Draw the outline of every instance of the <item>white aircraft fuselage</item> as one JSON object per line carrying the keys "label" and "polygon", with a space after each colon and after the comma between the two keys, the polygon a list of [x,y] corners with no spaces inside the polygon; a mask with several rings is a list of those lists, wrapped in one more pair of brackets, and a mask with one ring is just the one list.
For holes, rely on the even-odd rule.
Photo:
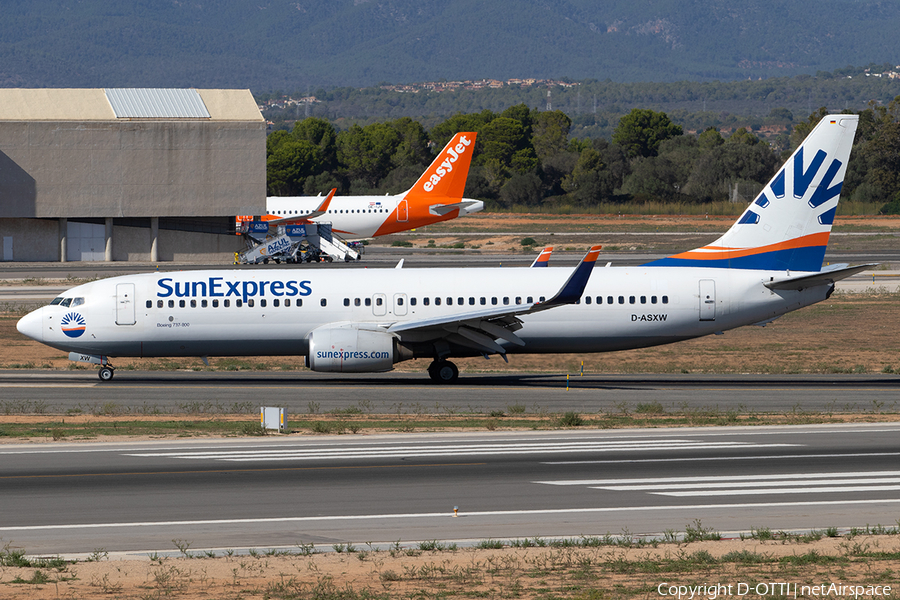
{"label": "white aircraft fuselage", "polygon": [[[228,270],[122,276],[84,284],[67,291],[64,298],[85,298],[78,307],[51,305],[35,311],[19,324],[22,333],[60,350],[121,357],[265,355],[308,355],[307,337],[318,327],[343,323],[361,324],[377,332],[387,332],[390,325],[537,301],[552,296],[571,272],[569,268],[363,269],[331,271],[298,269],[286,270]],[[519,317],[524,325],[515,334],[526,343],[522,347],[500,340],[507,353],[602,352],[664,344],[770,320],[790,311],[823,300],[832,288],[823,285],[800,291],[772,291],[762,284],[772,278],[783,278],[786,273],[691,267],[596,267],[579,303]],[[399,343],[412,349],[437,337],[428,330],[397,333]],[[64,331],[66,314],[78,312],[86,327],[77,338]],[[476,355],[480,352],[460,347],[453,355]]]}

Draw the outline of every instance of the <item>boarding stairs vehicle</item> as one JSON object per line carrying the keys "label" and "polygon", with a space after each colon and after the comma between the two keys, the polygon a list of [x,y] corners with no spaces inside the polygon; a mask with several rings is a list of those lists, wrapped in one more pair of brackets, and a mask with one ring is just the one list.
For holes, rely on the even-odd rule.
{"label": "boarding stairs vehicle", "polygon": [[254,228],[255,223],[243,223],[241,230],[248,247],[243,251],[235,253],[235,264],[266,264],[270,261],[292,263],[328,261],[326,262],[359,260],[361,256],[360,250],[351,247],[332,233],[331,224],[321,223],[314,223],[298,225],[280,225],[274,228],[274,233],[267,226],[265,233]]}

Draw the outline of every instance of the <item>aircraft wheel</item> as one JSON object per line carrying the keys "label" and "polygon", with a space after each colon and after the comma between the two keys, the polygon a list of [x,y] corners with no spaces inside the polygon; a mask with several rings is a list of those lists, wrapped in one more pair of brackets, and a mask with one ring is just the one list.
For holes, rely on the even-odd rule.
{"label": "aircraft wheel", "polygon": [[101,381],[108,381],[112,380],[114,375],[114,369],[105,366],[100,368],[98,375]]}
{"label": "aircraft wheel", "polygon": [[325,261],[329,263],[333,262],[333,258],[329,255],[330,256],[326,256]]}
{"label": "aircraft wheel", "polygon": [[436,360],[429,366],[428,371],[429,375],[434,382],[443,384],[456,383],[459,373],[458,369],[454,363],[444,360]]}
{"label": "aircraft wheel", "polygon": [[263,263],[266,264],[270,263],[268,258],[264,258],[266,259],[263,259]]}

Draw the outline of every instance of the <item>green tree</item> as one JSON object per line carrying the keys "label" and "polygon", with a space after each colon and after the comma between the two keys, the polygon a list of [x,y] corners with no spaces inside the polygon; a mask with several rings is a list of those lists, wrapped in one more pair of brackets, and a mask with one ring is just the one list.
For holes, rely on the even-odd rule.
{"label": "green tree", "polygon": [[[386,123],[374,123],[364,128],[356,125],[338,134],[337,141],[338,159],[351,180],[363,183],[370,188],[375,188],[378,184],[392,169],[392,158],[402,139],[400,132]],[[358,187],[359,183],[351,185]]]}
{"label": "green tree", "polygon": [[538,112],[533,120],[531,141],[535,153],[542,163],[554,156],[567,150],[568,142],[568,137],[572,122],[568,116],[561,111]]}
{"label": "green tree", "polygon": [[657,155],[659,145],[663,140],[684,134],[681,126],[672,123],[666,113],[653,111],[648,109],[633,109],[630,113],[622,117],[612,137],[613,142],[625,148],[630,157],[648,157]]}
{"label": "green tree", "polygon": [[285,196],[300,195],[304,193],[304,185],[307,178],[316,175],[321,171],[322,163],[321,153],[318,147],[307,141],[290,139],[284,140],[278,144],[267,158],[267,194],[272,195]]}

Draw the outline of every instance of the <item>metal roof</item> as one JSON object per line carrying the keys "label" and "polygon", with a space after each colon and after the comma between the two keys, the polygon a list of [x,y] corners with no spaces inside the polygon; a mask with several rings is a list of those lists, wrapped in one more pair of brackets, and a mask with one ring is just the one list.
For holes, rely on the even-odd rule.
{"label": "metal roof", "polygon": [[104,92],[117,118],[204,118],[209,119],[211,117],[197,89],[145,88],[105,88]]}

